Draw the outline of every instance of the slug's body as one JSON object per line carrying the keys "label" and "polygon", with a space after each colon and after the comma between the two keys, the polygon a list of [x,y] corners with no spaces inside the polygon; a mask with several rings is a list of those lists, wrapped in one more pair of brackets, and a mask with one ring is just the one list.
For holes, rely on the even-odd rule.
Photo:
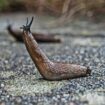
{"label": "slug's body", "polygon": [[38,70],[43,77],[44,79],[51,80],[58,80],[67,79],[79,77],[84,76],[86,76],[90,74],[90,69],[89,69],[86,67],[78,65],[73,64],[59,63],[50,61],[48,58],[43,52],[38,45],[30,31],[30,27],[32,23],[33,19],[33,17],[29,25],[27,25],[28,23],[25,25],[27,26],[23,26],[23,36],[24,42],[28,51],[30,55]]}
{"label": "slug's body", "polygon": [[23,40],[21,36],[22,36],[22,33],[19,31],[14,30],[16,31],[14,31],[11,26],[12,25],[8,25],[7,28],[8,31],[10,35],[14,37],[17,41],[22,42]]}
{"label": "slug's body", "polygon": [[[55,37],[56,36],[50,35],[40,34],[36,33],[32,33],[35,40],[39,42],[53,42],[58,43],[62,41],[60,39]],[[23,42],[22,34],[23,34],[21,31],[13,30],[11,25],[9,24],[7,27],[8,32],[18,41],[21,42]]]}

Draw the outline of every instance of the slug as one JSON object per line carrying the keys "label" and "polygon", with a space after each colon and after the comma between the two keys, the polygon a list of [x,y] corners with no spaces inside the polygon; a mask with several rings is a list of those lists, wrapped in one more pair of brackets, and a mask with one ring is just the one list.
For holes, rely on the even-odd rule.
{"label": "slug", "polygon": [[[48,35],[44,34],[36,33],[32,33],[35,40],[39,42],[48,43],[60,43],[61,41],[61,39],[60,38],[56,38],[54,35],[50,35],[46,34]],[[12,36],[17,40],[15,41],[22,42],[23,42],[22,34],[24,34],[22,32],[17,30],[13,30],[11,25],[10,23],[7,27],[7,30],[11,36]]]}
{"label": "slug", "polygon": [[80,77],[86,76],[90,75],[91,71],[88,67],[78,65],[74,64],[64,63],[61,62],[57,63],[59,62],[54,62],[48,59],[48,58],[45,54],[41,49],[34,38],[30,30],[31,25],[33,21],[33,16],[32,19],[28,25],[28,20],[25,27],[23,24],[23,27],[21,27],[23,30],[23,39],[28,52],[29,52],[29,54],[31,57],[38,70],[44,79],[49,80],[55,81],[58,80],[70,79]]}

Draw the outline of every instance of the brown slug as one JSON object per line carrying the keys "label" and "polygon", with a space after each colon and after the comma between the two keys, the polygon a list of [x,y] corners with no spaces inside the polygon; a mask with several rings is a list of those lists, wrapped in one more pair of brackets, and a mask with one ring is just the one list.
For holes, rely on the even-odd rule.
{"label": "brown slug", "polygon": [[43,51],[40,48],[33,36],[30,30],[31,25],[33,21],[33,16],[32,19],[28,25],[28,20],[25,27],[24,24],[22,28],[23,30],[23,37],[25,45],[32,59],[38,70],[43,77],[44,79],[49,80],[59,80],[70,79],[80,77],[86,76],[90,75],[91,71],[88,67],[78,65],[74,64],[65,63],[59,62],[60,63],[56,62],[50,61]]}
{"label": "brown slug", "polygon": [[[48,43],[60,43],[61,41],[61,39],[59,38],[57,38],[53,35],[47,35],[49,34],[45,35],[47,34],[36,33],[32,33],[35,40],[39,42]],[[7,27],[7,29],[10,35],[12,35],[17,41],[22,42],[23,42],[22,34],[23,34],[21,31],[13,30],[11,25],[10,23]]]}

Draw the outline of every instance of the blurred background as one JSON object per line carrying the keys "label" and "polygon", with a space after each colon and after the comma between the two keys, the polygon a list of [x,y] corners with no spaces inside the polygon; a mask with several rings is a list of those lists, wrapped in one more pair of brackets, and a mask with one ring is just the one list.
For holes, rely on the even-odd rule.
{"label": "blurred background", "polygon": [[[37,32],[47,33],[62,34],[71,34],[69,33],[76,34],[105,34],[104,30],[103,32],[105,25],[105,0],[63,0],[0,0],[0,16],[1,14],[0,20],[1,26],[0,31],[5,31],[5,28],[8,24],[9,23],[13,24],[14,29],[15,27],[19,29],[20,26],[26,22],[26,17],[36,16],[33,24],[34,28],[33,29]],[[62,27],[64,28],[61,28]],[[57,28],[59,29],[56,29]],[[48,30],[45,30],[46,29]],[[53,29],[55,30],[52,30]],[[83,30],[80,30],[81,29]]]}
{"label": "blurred background", "polygon": [[[60,17],[60,21],[61,23],[63,19],[64,20],[68,21],[70,19],[78,17],[76,16],[82,17],[80,16],[91,19],[95,21],[99,20],[100,17],[104,15],[105,11],[105,0],[90,0],[92,1],[88,0],[0,0],[0,11],[1,13],[16,12],[25,12],[41,14],[53,15],[54,16]],[[66,20],[65,18],[66,16]]]}

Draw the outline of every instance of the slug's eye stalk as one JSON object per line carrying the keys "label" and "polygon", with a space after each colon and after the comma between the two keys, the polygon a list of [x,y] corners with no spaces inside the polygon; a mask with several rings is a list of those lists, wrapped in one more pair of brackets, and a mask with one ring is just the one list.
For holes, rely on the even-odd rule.
{"label": "slug's eye stalk", "polygon": [[28,19],[27,17],[26,27],[28,24]]}
{"label": "slug's eye stalk", "polygon": [[29,31],[30,33],[30,28],[32,24],[34,18],[33,16],[29,24],[28,23],[28,17],[27,19],[26,26],[22,25],[24,26],[19,28],[23,29],[23,31]]}

